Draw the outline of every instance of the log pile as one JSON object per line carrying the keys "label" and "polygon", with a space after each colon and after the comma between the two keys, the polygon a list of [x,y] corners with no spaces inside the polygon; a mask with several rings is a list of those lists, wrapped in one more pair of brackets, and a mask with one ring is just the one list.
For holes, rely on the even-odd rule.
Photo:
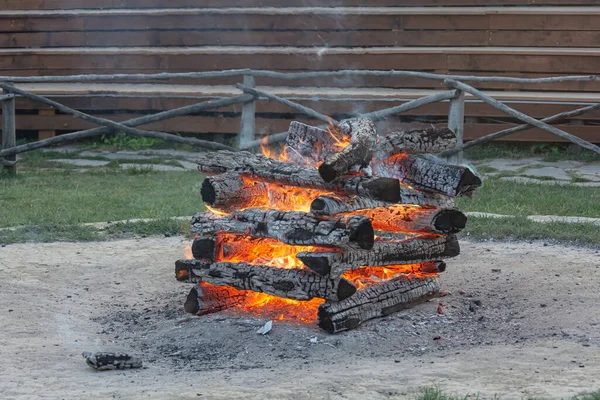
{"label": "log pile", "polygon": [[194,284],[183,306],[187,312],[200,315],[243,305],[251,292],[306,302],[315,299],[323,299],[316,311],[319,327],[333,333],[355,328],[367,320],[389,314],[436,296],[439,291],[438,274],[446,269],[445,259],[458,255],[460,250],[456,234],[466,226],[467,217],[453,206],[456,196],[472,196],[482,182],[468,167],[448,164],[426,153],[437,153],[456,146],[456,137],[449,128],[433,128],[390,133],[379,137],[373,121],[355,117],[324,130],[293,121],[290,127],[285,149],[280,159],[244,152],[219,151],[202,155],[198,162],[199,170],[207,175],[201,187],[201,196],[210,211],[195,214],[191,222],[191,231],[197,235],[192,245],[192,259],[176,261],[177,280]]}

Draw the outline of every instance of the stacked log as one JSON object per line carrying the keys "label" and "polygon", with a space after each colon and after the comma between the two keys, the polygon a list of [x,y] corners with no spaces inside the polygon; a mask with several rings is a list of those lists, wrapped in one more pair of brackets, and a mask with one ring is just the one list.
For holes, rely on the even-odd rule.
{"label": "stacked log", "polygon": [[354,328],[369,319],[384,316],[435,296],[439,291],[438,274],[446,269],[445,259],[457,256],[460,250],[456,234],[465,227],[468,218],[454,206],[454,196],[471,196],[482,182],[468,167],[448,164],[428,154],[443,151],[456,146],[456,137],[449,128],[431,128],[392,133],[379,138],[373,121],[356,117],[324,130],[293,121],[286,143],[285,161],[246,152],[221,151],[202,155],[198,162],[199,170],[208,175],[201,187],[202,200],[213,209],[193,216],[191,232],[198,235],[192,245],[193,259],[176,262],[176,276],[178,280],[195,284],[186,300],[185,310],[199,315],[241,305],[249,292],[257,292],[297,300],[324,299],[318,310],[319,327],[332,333]]}

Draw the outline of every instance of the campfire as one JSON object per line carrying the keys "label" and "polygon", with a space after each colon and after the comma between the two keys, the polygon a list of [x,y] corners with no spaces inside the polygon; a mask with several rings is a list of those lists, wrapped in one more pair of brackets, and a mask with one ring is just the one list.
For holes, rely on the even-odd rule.
{"label": "campfire", "polygon": [[459,245],[455,234],[465,227],[467,217],[454,207],[453,197],[471,196],[482,182],[468,167],[450,164],[425,153],[437,153],[456,146],[456,137],[449,128],[404,131],[378,137],[374,122],[364,118],[353,118],[323,129],[296,122],[291,122],[284,151],[279,155],[222,151],[204,154],[198,162],[199,170],[209,175],[202,184],[201,195],[209,211],[196,214],[191,221],[192,232],[197,235],[191,247],[191,257],[176,262],[176,276],[179,281],[195,283],[184,304],[187,312],[200,315],[232,308],[252,313],[276,313],[275,319],[317,322],[321,328],[331,333],[352,329],[370,319],[387,315],[436,296],[440,290],[438,274],[446,269],[445,259],[459,254]]}

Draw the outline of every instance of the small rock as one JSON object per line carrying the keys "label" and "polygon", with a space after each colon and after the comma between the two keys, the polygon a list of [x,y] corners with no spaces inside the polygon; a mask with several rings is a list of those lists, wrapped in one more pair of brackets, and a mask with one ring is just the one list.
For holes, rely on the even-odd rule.
{"label": "small rock", "polygon": [[541,306],[539,307],[543,308],[547,307],[547,304],[543,303],[539,305]]}
{"label": "small rock", "polygon": [[493,268],[492,267],[491,272],[496,273],[500,273],[501,271],[501,269],[497,268]]}
{"label": "small rock", "polygon": [[441,336],[434,336],[433,339],[435,341],[441,340]]}
{"label": "small rock", "polygon": [[259,329],[256,333],[259,334],[265,335],[270,332],[273,326],[273,320],[272,322],[271,320],[264,324],[264,326]]}

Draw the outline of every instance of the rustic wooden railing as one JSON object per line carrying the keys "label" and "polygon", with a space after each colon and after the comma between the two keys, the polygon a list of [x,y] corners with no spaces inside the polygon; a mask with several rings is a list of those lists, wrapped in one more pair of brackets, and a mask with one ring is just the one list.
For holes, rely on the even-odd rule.
{"label": "rustic wooden railing", "polygon": [[[156,138],[216,150],[220,149],[237,150],[224,144],[161,132],[136,129],[137,126],[236,104],[243,104],[240,129],[238,137],[239,149],[246,150],[283,141],[287,137],[287,132],[270,135],[262,139],[255,138],[255,101],[262,98],[278,102],[328,124],[338,122],[334,119],[295,102],[255,88],[255,77],[267,77],[285,80],[320,77],[377,76],[408,76],[442,81],[449,90],[410,101],[397,106],[361,115],[376,121],[433,103],[449,100],[448,126],[455,131],[458,139],[456,148],[440,153],[444,157],[452,157],[454,162],[462,162],[462,152],[468,148],[521,131],[536,127],[565,139],[582,147],[600,154],[600,147],[548,124],[559,120],[576,116],[600,108],[600,103],[591,105],[538,120],[518,111],[472,87],[464,82],[506,82],[524,84],[589,81],[599,80],[598,76],[567,76],[529,79],[525,78],[443,75],[410,71],[389,71],[351,70],[287,73],[261,70],[240,69],[210,72],[141,74],[87,75],[27,77],[10,77],[0,76],[0,87],[3,91],[0,100],[2,104],[2,149],[0,153],[0,162],[4,169],[16,172],[16,154],[54,145],[105,134],[121,132],[135,136]],[[109,81],[150,81],[187,78],[193,79],[218,77],[237,76],[243,77],[243,84],[236,85],[244,94],[216,100],[202,102],[121,122],[117,122],[87,114],[45,97],[17,88],[16,83],[80,82]],[[18,146],[16,145],[15,96],[20,96],[45,104],[74,117],[100,125],[100,127],[62,135]],[[526,124],[494,133],[463,144],[464,113],[466,93]]]}

